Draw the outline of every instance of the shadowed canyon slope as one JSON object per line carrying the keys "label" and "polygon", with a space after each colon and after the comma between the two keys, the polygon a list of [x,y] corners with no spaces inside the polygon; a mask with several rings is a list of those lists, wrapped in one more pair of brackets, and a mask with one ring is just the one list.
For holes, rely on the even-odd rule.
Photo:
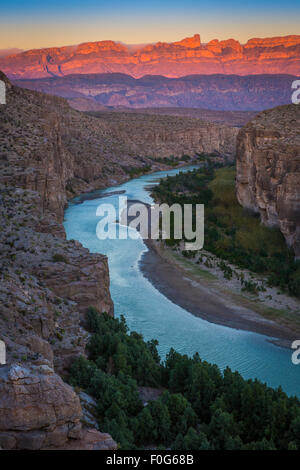
{"label": "shadowed canyon slope", "polygon": [[193,74],[213,74],[217,73],[245,75],[252,74],[269,74],[286,73],[296,75],[300,73],[300,35],[268,38],[253,38],[243,45],[233,39],[221,41],[215,39],[206,44],[201,44],[200,35],[196,34],[192,37],[173,43],[166,43],[160,42],[142,47],[136,51],[125,45],[111,41],[90,42],[71,46],[31,50],[0,59],[0,68],[11,78],[38,78],[42,77],[83,73],[108,73],[117,72],[129,74],[137,78],[146,75],[163,75],[169,77],[178,77]]}
{"label": "shadowed canyon slope", "polygon": [[[67,185],[68,181],[81,180],[80,185],[87,185],[89,179],[99,184],[85,168],[80,176],[75,163],[80,156],[66,142],[67,127],[63,128],[63,118],[72,119],[72,109],[67,117],[69,106],[63,100],[16,88],[0,72],[0,79],[6,81],[7,105],[0,105],[0,223],[1,227],[0,238],[0,322],[1,340],[5,341],[7,349],[7,366],[0,366],[0,449],[30,449],[66,447],[75,440],[79,448],[115,448],[115,444],[110,437],[96,430],[90,431],[82,424],[83,412],[79,398],[71,387],[62,380],[74,358],[84,353],[88,335],[84,328],[85,312],[91,304],[100,311],[113,312],[113,304],[110,296],[107,258],[100,254],[91,254],[78,243],[65,241],[62,224],[63,209],[71,190]],[[101,158],[97,160],[97,142],[90,140],[91,157],[94,161],[94,175],[102,173]],[[116,173],[115,178],[122,178],[122,173]]]}
{"label": "shadowed canyon slope", "polygon": [[215,153],[229,160],[233,160],[235,155],[236,147],[236,137],[238,132],[238,128],[225,125],[217,124],[190,117],[181,117],[170,115],[143,114],[132,112],[105,112],[90,113],[108,125],[112,132],[119,140],[119,145],[116,147],[127,155],[139,156],[145,159],[149,157],[152,159],[159,157],[163,158],[172,156],[179,158],[184,155],[194,156],[197,153]]}
{"label": "shadowed canyon slope", "polygon": [[293,248],[297,257],[300,257],[300,136],[299,132],[300,126],[300,105],[290,105],[275,108],[261,113],[239,132],[237,143],[237,194],[239,202],[245,207],[259,213],[263,223],[271,227],[278,226],[283,234],[289,246]]}
{"label": "shadowed canyon slope", "polygon": [[140,108],[147,107],[170,107],[203,108],[212,110],[241,111],[257,111],[283,104],[290,104],[292,92],[291,88],[293,81],[298,77],[290,75],[251,75],[247,76],[227,75],[194,75],[177,78],[169,78],[161,76],[146,76],[136,79],[128,75],[114,73],[116,74],[80,74],[61,77],[53,77],[31,80],[20,80],[14,81],[18,86],[68,98],[71,105],[80,109],[95,111],[103,109],[103,106]]}

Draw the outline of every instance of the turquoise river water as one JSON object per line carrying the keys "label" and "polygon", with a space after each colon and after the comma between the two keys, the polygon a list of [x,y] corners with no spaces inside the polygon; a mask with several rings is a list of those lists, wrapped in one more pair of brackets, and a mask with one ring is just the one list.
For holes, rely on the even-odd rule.
{"label": "turquoise river water", "polygon": [[[156,338],[159,342],[159,351],[163,358],[171,347],[182,353],[191,355],[198,351],[203,359],[216,364],[222,369],[228,365],[231,369],[239,371],[246,378],[257,378],[273,387],[281,386],[288,394],[300,396],[300,366],[293,365],[291,358],[291,351],[274,345],[265,336],[214,324],[194,316],[169,300],[156,289],[142,274],[139,269],[139,261],[143,253],[147,248],[141,239],[113,240],[99,240],[96,234],[96,228],[100,219],[95,213],[100,203],[111,203],[117,208],[119,195],[108,195],[116,191],[125,191],[124,196],[149,203],[153,202],[146,187],[155,184],[160,178],[193,168],[186,166],[184,170],[177,169],[145,175],[120,185],[94,192],[91,199],[78,197],[71,202],[65,212],[65,227],[67,238],[78,240],[92,252],[107,254],[109,262],[111,286],[111,293],[114,303],[116,316],[125,315],[129,329],[141,332],[146,340]],[[126,230],[123,226],[118,230]]]}

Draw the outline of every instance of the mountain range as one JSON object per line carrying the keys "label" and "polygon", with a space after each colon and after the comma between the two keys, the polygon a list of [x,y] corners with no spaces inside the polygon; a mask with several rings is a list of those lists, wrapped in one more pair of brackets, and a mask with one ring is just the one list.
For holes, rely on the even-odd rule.
{"label": "mountain range", "polygon": [[244,45],[234,39],[222,40],[215,39],[205,44],[201,43],[200,34],[193,35],[195,36],[171,43],[158,42],[154,44],[131,47],[110,40],[84,43],[77,45],[30,50],[0,58],[0,69],[12,79],[29,78],[37,78],[75,74],[123,73],[138,78],[148,75],[163,75],[167,77],[179,77],[194,74],[235,74],[239,75],[260,74],[274,74],[283,73],[295,75],[300,74],[300,35],[291,35],[282,37],[264,38],[252,38]]}
{"label": "mountain range", "polygon": [[61,77],[51,77],[36,79],[13,80],[15,84],[21,87],[67,98],[72,107],[86,111],[96,111],[103,110],[108,107],[119,108],[141,108],[150,107],[163,108],[167,107],[186,108],[203,108],[213,110],[236,111],[256,111],[274,107],[278,105],[290,103],[292,92],[291,85],[297,77],[290,75],[252,75],[244,76],[219,74],[209,75],[193,75],[177,78],[171,78],[160,76],[145,76],[137,80],[129,75],[117,73],[107,73],[105,74],[78,74]]}

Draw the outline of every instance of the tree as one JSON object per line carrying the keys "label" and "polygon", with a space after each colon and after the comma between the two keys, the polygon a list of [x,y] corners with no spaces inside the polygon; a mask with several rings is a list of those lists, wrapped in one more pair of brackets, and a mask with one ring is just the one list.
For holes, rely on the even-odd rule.
{"label": "tree", "polygon": [[153,439],[153,434],[155,426],[154,423],[153,419],[149,410],[148,407],[144,407],[143,409],[138,416],[137,441],[141,444],[150,443]]}
{"label": "tree", "polygon": [[167,406],[163,404],[160,400],[155,401],[150,401],[148,405],[153,421],[154,425],[153,431],[153,435],[156,441],[160,443],[168,443],[170,439],[170,435],[171,421],[169,413]]}
{"label": "tree", "polygon": [[221,449],[221,450],[226,448],[226,443],[230,437],[234,437],[235,433],[235,425],[233,416],[230,413],[217,409],[212,417],[211,421],[208,428],[208,435],[210,440],[214,445],[215,449]]}

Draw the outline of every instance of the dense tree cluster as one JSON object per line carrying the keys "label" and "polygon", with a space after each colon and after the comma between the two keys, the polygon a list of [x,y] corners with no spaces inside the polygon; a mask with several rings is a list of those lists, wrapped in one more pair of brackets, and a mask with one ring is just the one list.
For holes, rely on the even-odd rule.
{"label": "dense tree cluster", "polygon": [[151,169],[151,165],[145,165],[138,167],[134,167],[122,166],[122,169],[131,177],[129,178],[134,178],[142,175],[150,171]]}
{"label": "dense tree cluster", "polygon": [[[110,433],[123,449],[150,448],[171,448],[175,450],[220,449],[300,449],[300,411],[299,400],[295,397],[288,397],[280,388],[275,390],[268,387],[257,380],[244,380],[239,373],[233,372],[228,368],[222,373],[217,366],[201,360],[197,353],[192,358],[180,354],[171,349],[163,363],[158,354],[156,341],[144,342],[143,337],[135,332],[129,332],[124,319],[112,318],[106,314],[99,315],[95,309],[90,308],[88,314],[88,325],[91,335],[88,347],[89,359],[81,357],[74,361],[70,374],[70,384],[83,389],[97,400],[97,419],[101,430]],[[158,399],[143,404],[139,395],[138,386],[158,387],[162,392]]]}
{"label": "dense tree cluster", "polygon": [[161,163],[169,166],[174,167],[178,166],[180,163],[185,162],[189,162],[193,159],[190,156],[185,154],[186,155],[182,155],[180,158],[173,155],[172,155],[169,157],[155,157],[157,158],[152,157],[148,157],[156,163]]}
{"label": "dense tree cluster", "polygon": [[[278,229],[269,228],[262,225],[258,216],[244,209],[238,204],[235,192],[235,171],[234,167],[217,168],[221,165],[207,165],[202,168],[163,179],[153,190],[153,197],[170,205],[174,203],[185,204],[197,204],[201,203],[205,205],[205,236],[204,249],[229,262],[239,267],[248,269],[256,273],[266,275],[270,286],[278,286],[282,291],[287,290],[290,294],[300,297],[300,262],[294,260],[294,255],[287,246],[282,235]],[[171,246],[176,245],[179,241],[172,238],[166,242]],[[251,290],[251,285],[244,288]]]}

